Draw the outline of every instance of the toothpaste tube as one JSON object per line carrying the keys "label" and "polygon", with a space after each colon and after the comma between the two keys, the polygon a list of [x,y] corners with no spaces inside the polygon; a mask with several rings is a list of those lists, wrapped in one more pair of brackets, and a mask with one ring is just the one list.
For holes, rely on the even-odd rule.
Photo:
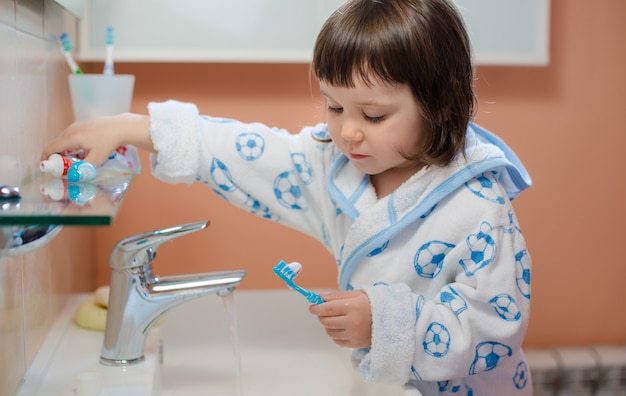
{"label": "toothpaste tube", "polygon": [[75,156],[65,155],[54,153],[46,160],[40,161],[40,170],[43,172],[49,173],[57,177],[67,177],[68,182],[93,181],[97,175],[96,169],[94,165]]}
{"label": "toothpaste tube", "polygon": [[141,165],[137,149],[134,145],[124,145],[118,147],[101,166],[104,168],[113,168],[122,171],[129,171],[137,174],[141,173]]}
{"label": "toothpaste tube", "polygon": [[92,164],[83,160],[80,160],[71,165],[67,173],[67,178],[68,182],[76,183],[77,182],[86,182],[93,181],[97,176],[97,172],[95,166]]}

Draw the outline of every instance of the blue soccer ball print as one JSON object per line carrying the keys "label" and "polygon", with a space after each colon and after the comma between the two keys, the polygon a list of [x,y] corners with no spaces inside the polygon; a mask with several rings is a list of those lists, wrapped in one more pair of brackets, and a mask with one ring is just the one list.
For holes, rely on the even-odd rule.
{"label": "blue soccer ball print", "polygon": [[495,188],[498,184],[495,178],[498,172],[494,171],[486,172],[465,183],[465,186],[475,195],[481,198],[495,203],[502,204],[506,203],[506,199]]}
{"label": "blue soccer ball print", "polygon": [[455,289],[448,285],[446,290],[441,291],[439,295],[440,302],[445,305],[451,310],[458,316],[468,308],[467,302]]}
{"label": "blue soccer ball print", "polygon": [[503,226],[503,232],[511,234],[517,232],[521,233],[521,229],[519,227],[516,222],[516,219],[514,213],[512,209],[511,208],[508,212],[509,225]]}
{"label": "blue soccer ball print", "polygon": [[414,258],[414,266],[417,273],[420,277],[427,278],[435,278],[441,271],[445,257],[448,252],[456,246],[450,243],[434,240],[426,243],[419,248]]}
{"label": "blue soccer ball print", "polygon": [[470,234],[466,239],[466,243],[469,253],[469,257],[465,259],[461,259],[459,263],[463,268],[465,272],[468,276],[473,276],[475,272],[488,265],[493,261],[496,253],[496,243],[489,233],[491,232],[492,228],[490,224],[486,222],[483,222],[480,227],[480,231],[475,234]]}
{"label": "blue soccer ball print", "polygon": [[514,376],[513,381],[515,388],[520,390],[525,388],[528,382],[529,376],[530,375],[529,370],[525,362],[521,361],[516,368],[516,372]]}
{"label": "blue soccer ball print", "polygon": [[502,293],[504,294],[499,294],[491,299],[489,302],[493,307],[498,315],[503,319],[507,321],[519,321],[522,315],[518,305],[512,296]]}
{"label": "blue soccer ball print", "polygon": [[303,153],[292,153],[291,157],[297,172],[301,178],[305,185],[309,185],[313,179],[313,173],[311,165],[307,160]]}
{"label": "blue soccer ball print", "polygon": [[262,136],[257,133],[242,133],[237,136],[235,145],[237,151],[242,158],[248,161],[252,161],[256,160],[261,157],[264,151],[265,146],[265,142]]}
{"label": "blue soccer ball print", "polygon": [[519,290],[526,298],[530,299],[531,293],[531,275],[530,262],[531,264],[530,256],[527,250],[525,249],[516,254],[515,258],[516,260],[516,280],[517,286]]}
{"label": "blue soccer ball print", "polygon": [[445,356],[449,351],[451,339],[450,334],[446,327],[440,323],[434,322],[429,325],[423,340],[423,347],[425,352],[431,356],[438,358]]}
{"label": "blue soccer ball print", "polygon": [[512,355],[512,350],[508,345],[493,341],[488,341],[478,344],[476,348],[474,360],[469,370],[469,374],[472,375],[482,372],[491,370],[496,367],[501,359]]}
{"label": "blue soccer ball print", "polygon": [[388,240],[387,240],[379,247],[374,249],[366,256],[371,257],[372,257],[380,254],[385,251],[388,246],[390,241]]}
{"label": "blue soccer ball print", "polygon": [[274,194],[279,203],[285,207],[295,210],[305,210],[302,191],[299,185],[298,180],[293,171],[287,171],[280,174],[274,181]]}
{"label": "blue soccer ball print", "polygon": [[[474,395],[474,394],[471,388],[464,384],[463,385],[457,384],[458,380],[454,381],[449,380],[447,381],[443,381],[437,382],[438,387],[440,392],[444,393],[442,392],[451,393],[457,395],[465,395],[470,396]],[[463,391],[463,393],[459,392]]]}
{"label": "blue soccer ball print", "polygon": [[216,185],[222,190],[228,192],[236,191],[236,187],[232,181],[232,177],[228,168],[225,164],[215,157],[212,161],[210,168],[210,173],[213,180]]}
{"label": "blue soccer ball print", "polygon": [[249,195],[244,203],[245,207],[247,207],[252,214],[258,215],[266,219],[273,221],[278,221],[279,217],[272,214],[270,210],[267,206],[263,205],[257,200]]}

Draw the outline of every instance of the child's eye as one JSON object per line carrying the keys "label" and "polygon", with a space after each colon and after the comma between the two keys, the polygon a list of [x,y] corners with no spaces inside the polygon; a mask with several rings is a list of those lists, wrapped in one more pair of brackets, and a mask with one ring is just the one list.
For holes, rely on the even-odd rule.
{"label": "child's eye", "polygon": [[364,118],[368,121],[374,123],[376,123],[381,121],[384,119],[384,115],[378,116],[369,116],[365,114],[364,113]]}
{"label": "child's eye", "polygon": [[338,107],[328,106],[328,110],[332,112],[338,113],[342,113],[343,112],[343,108],[342,107]]}

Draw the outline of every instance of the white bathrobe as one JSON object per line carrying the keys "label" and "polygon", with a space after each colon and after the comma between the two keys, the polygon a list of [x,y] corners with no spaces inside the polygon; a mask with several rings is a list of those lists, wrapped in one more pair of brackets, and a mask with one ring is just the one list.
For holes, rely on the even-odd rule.
{"label": "white bathrobe", "polygon": [[250,212],[301,231],[321,241],[335,257],[339,273],[339,285],[342,290],[363,289],[370,299],[372,311],[372,343],[370,348],[355,350],[352,359],[367,381],[397,383],[416,388],[423,394],[488,395],[532,395],[530,374],[521,349],[529,318],[530,298],[530,259],[510,200],[530,185],[530,178],[515,154],[496,136],[474,124],[468,126],[466,156],[460,155],[447,167],[428,166],[419,171],[388,196],[378,199],[368,177],[353,166],[328,140],[329,136],[326,124],[303,128],[297,135],[256,123],[247,124],[234,120],[201,116],[193,104],[170,101],[149,104],[152,140],[158,153],[152,158],[153,174],[166,182],[205,183],[226,200]]}

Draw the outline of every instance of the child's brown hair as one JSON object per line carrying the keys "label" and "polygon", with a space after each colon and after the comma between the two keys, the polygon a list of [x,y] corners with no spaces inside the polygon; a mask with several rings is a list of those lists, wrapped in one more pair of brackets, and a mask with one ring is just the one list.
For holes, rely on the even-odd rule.
{"label": "child's brown hair", "polygon": [[474,108],[473,73],[470,44],[462,18],[453,4],[446,0],[350,0],[332,14],[321,29],[315,44],[312,68],[317,78],[329,84],[344,87],[354,87],[354,78],[360,78],[366,84],[370,83],[372,78],[391,84],[407,84],[420,104],[427,128],[421,147],[404,154],[407,158],[435,165],[447,165],[457,153],[464,151],[466,128],[472,117]]}

